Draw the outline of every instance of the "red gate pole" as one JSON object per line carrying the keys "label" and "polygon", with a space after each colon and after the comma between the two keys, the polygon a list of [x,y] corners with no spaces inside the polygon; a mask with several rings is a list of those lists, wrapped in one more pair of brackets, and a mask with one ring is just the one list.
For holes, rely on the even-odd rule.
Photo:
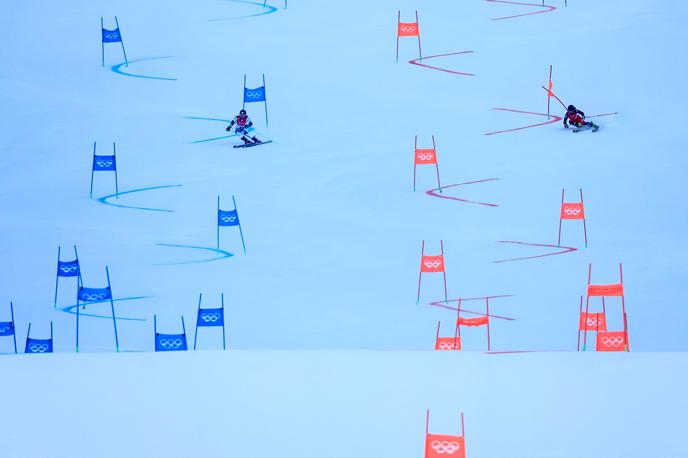
{"label": "red gate pole", "polygon": [[[580,327],[580,315],[582,312],[583,297],[581,294],[579,309],[579,321],[578,338],[578,342],[577,351],[580,351],[580,336],[581,332]],[[587,327],[587,316],[586,316],[585,326],[586,329]]]}
{"label": "red gate pole", "polygon": [[421,286],[422,276],[422,265],[424,253],[424,240],[422,241],[421,260],[421,265],[419,269],[418,291],[417,300],[417,304],[419,303],[420,297]]}
{"label": "red gate pole", "polygon": [[583,216],[584,235],[585,245],[586,249],[588,247],[587,232],[586,222],[585,211],[585,207],[583,204],[583,199],[582,188],[579,188],[580,193],[581,203],[583,208],[584,218]]}
{"label": "red gate pole", "polygon": [[562,194],[560,212],[560,219],[558,235],[558,244],[557,246],[559,249],[560,245],[561,233],[562,227],[561,208],[563,208],[564,200],[564,195],[565,191],[566,190],[562,189]]}
{"label": "red gate pole", "polygon": [[417,9],[415,13],[416,15],[416,26],[418,33],[418,37],[419,55],[419,60],[422,60],[421,44],[420,31],[418,16]]}
{"label": "red gate pole", "polygon": [[[584,336],[583,351],[586,351],[587,343],[587,321],[586,324],[584,331]],[[588,291],[586,288],[586,318],[587,318],[589,310],[589,304],[590,296],[588,295]],[[591,277],[591,264],[589,264],[588,280],[587,285],[589,290],[589,288]]]}
{"label": "red gate pole", "polygon": [[444,255],[443,242],[441,239],[441,250],[443,266],[444,289],[445,297],[445,303],[449,302],[448,301],[447,283],[446,276],[446,264]]}
{"label": "red gate pole", "polygon": [[[548,87],[549,89],[547,102],[548,100],[547,115],[549,120],[550,116],[550,108],[552,84],[552,65],[550,65],[549,79],[549,83]],[[543,0],[543,4],[544,4],[544,0]]]}
{"label": "red gate pole", "polygon": [[489,304],[489,298],[486,297],[486,308],[487,328],[487,347],[488,353],[491,349],[490,340],[490,333]]}
{"label": "red gate pole", "polygon": [[414,193],[416,190],[416,172],[417,162],[417,134],[414,139],[414,162],[413,183],[413,187]]}
{"label": "red gate pole", "polygon": [[[626,342],[626,350],[630,352],[630,345],[628,340],[627,317],[625,307],[625,289],[621,297],[622,301],[622,309],[624,321],[624,331]],[[623,264],[619,263],[620,277],[620,281],[623,288],[623,278],[622,265]]]}
{"label": "red gate pole", "polygon": [[399,33],[400,15],[400,9],[398,12],[398,24],[397,31],[396,50],[396,63],[398,63],[399,47]]}
{"label": "red gate pole", "polygon": [[437,152],[434,135],[432,135],[433,149],[433,150],[435,157],[436,170],[438,186],[439,192],[442,193],[442,189],[440,181],[440,176],[439,172],[438,159]]}

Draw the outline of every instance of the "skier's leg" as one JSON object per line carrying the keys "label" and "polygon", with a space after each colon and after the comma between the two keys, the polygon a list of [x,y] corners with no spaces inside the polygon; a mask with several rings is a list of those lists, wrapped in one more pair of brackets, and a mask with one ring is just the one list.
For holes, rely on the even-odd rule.
{"label": "skier's leg", "polygon": [[236,133],[236,134],[241,136],[241,140],[246,144],[250,143],[249,139],[246,136],[246,130],[243,128],[237,128]]}

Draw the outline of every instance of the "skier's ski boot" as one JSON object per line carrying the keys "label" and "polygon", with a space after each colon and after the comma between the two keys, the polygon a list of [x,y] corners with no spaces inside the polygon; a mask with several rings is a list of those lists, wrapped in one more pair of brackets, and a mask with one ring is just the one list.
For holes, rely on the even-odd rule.
{"label": "skier's ski boot", "polygon": [[242,136],[242,138],[241,138],[243,141],[245,145],[247,145],[251,143],[251,142],[246,136]]}
{"label": "skier's ski boot", "polygon": [[597,125],[593,123],[592,126],[592,132],[596,132],[599,128],[599,125]]}
{"label": "skier's ski boot", "polygon": [[261,142],[255,135],[253,138],[252,136],[253,143],[256,144],[261,143]]}

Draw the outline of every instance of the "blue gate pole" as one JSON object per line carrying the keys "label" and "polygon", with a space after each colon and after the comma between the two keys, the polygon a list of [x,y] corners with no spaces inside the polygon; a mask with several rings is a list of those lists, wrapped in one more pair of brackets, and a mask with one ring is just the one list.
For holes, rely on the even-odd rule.
{"label": "blue gate pole", "polygon": [[244,79],[242,95],[242,109],[245,109],[245,102],[246,102],[245,98],[246,92],[245,93],[246,87],[246,74],[244,74]]}
{"label": "blue gate pole", "polygon": [[90,198],[92,198],[93,179],[94,177],[93,161],[95,160],[96,150],[96,142],[94,142],[93,154],[92,167],[91,181],[90,190]]}
{"label": "blue gate pole", "polygon": [[109,293],[110,291],[110,299],[113,322],[115,336],[116,346],[116,352],[119,352],[119,344],[115,313],[113,297],[111,285],[108,266],[106,266],[106,271]]}
{"label": "blue gate pole", "polygon": [[72,246],[74,247],[75,256],[79,270],[79,274],[77,278],[78,283],[78,287],[79,287],[83,286],[83,282],[81,274],[81,269],[77,251],[76,245]]}
{"label": "blue gate pole", "polygon": [[266,123],[266,127],[269,127],[268,117],[267,102],[267,96],[265,82],[265,77],[263,73],[263,89],[264,99],[265,113]]}
{"label": "blue gate pole", "polygon": [[125,60],[125,66],[128,67],[128,62],[125,49],[123,43],[123,39],[122,35],[118,22],[116,15],[115,17],[116,25],[117,27],[120,39],[120,42],[122,47]]}
{"label": "blue gate pole", "polygon": [[11,317],[13,329],[13,337],[15,354],[17,354],[16,334],[16,328],[17,330],[16,324],[14,318],[13,308],[13,304],[14,303],[10,302],[11,312]]}
{"label": "blue gate pole", "polygon": [[199,293],[199,297],[198,308],[196,324],[195,330],[194,341],[194,350],[196,350],[197,337],[198,325],[198,316],[200,312],[201,305],[202,293]]}
{"label": "blue gate pole", "polygon": [[102,62],[102,66],[104,66],[104,51],[103,32],[103,27],[104,29],[103,21],[103,17],[101,17],[101,52]]}
{"label": "blue gate pole", "polygon": [[240,235],[242,243],[244,254],[246,254],[246,248],[243,233],[241,226],[241,220],[239,217],[237,208],[235,198],[233,195],[232,197],[235,209],[239,223],[238,225],[239,227]]}
{"label": "blue gate pole", "polygon": [[182,314],[181,318],[183,330],[184,340],[184,342],[187,346],[188,348],[187,338],[185,328],[184,318]]}
{"label": "blue gate pole", "polygon": [[60,255],[60,251],[61,247],[59,245],[58,247],[58,269],[56,272],[56,284],[55,289],[54,304],[54,308],[56,308],[57,296],[58,289],[59,275],[59,269]]}
{"label": "blue gate pole", "polygon": [[223,350],[226,350],[225,341],[225,323],[226,319],[224,307],[224,295],[225,294],[221,293],[221,307],[223,311],[222,313],[223,315],[223,323],[222,327],[223,339]]}
{"label": "blue gate pole", "polygon": [[116,194],[116,199],[118,199],[119,192],[118,191],[118,179],[117,162],[116,149],[115,142],[113,142],[113,155],[115,159],[115,174]]}
{"label": "blue gate pole", "polygon": [[76,319],[76,345],[75,352],[79,354],[79,324],[80,320],[79,303],[79,295],[77,295]]}

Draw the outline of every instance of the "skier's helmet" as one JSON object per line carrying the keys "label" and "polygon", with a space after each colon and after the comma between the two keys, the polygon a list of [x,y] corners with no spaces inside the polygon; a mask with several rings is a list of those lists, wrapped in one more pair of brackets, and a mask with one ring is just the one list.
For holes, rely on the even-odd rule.
{"label": "skier's helmet", "polygon": [[569,105],[567,109],[567,110],[569,113],[573,113],[576,112],[576,107],[573,105]]}
{"label": "skier's helmet", "polygon": [[241,109],[240,111],[240,115],[246,115],[247,113],[245,109]]}

